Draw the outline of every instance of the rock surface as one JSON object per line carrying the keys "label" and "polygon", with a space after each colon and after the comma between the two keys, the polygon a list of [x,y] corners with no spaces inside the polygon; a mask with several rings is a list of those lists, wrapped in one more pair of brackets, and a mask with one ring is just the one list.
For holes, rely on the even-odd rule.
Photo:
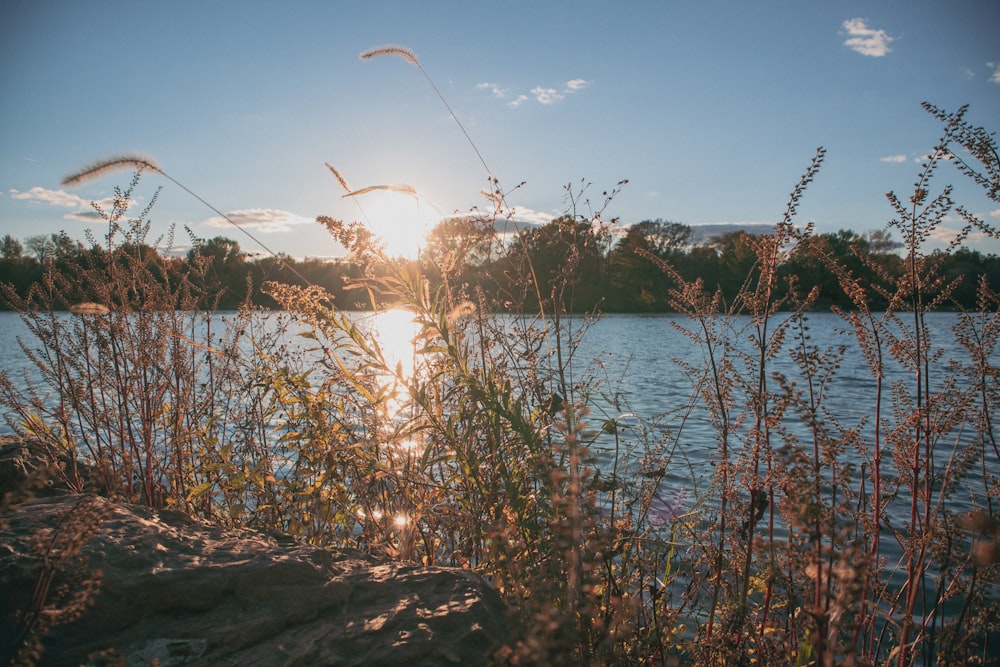
{"label": "rock surface", "polygon": [[[59,620],[47,631],[39,664],[64,664],[187,665],[483,665],[505,639],[504,607],[496,593],[477,576],[462,570],[381,562],[359,552],[326,550],[251,531],[232,531],[192,521],[178,513],[116,503],[90,494],[31,499],[0,515],[0,645],[7,656],[16,628],[10,613],[30,608],[41,561],[38,554],[48,552],[53,578],[47,597],[48,606],[81,607],[75,619],[41,616]],[[88,589],[89,574],[100,570],[100,580]],[[51,539],[79,535],[78,543]]]}

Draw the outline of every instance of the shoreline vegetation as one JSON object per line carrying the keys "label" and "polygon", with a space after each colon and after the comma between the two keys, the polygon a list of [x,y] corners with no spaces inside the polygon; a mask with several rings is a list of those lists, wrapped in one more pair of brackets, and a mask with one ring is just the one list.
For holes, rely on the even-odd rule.
{"label": "shoreline vegetation", "polygon": [[[773,230],[733,230],[695,243],[696,227],[661,220],[645,221],[622,228],[608,224],[596,226],[568,215],[541,226],[527,227],[502,239],[506,249],[490,252],[489,244],[499,242],[473,218],[451,218],[440,223],[431,233],[419,259],[392,258],[399,263],[428,277],[432,290],[442,286],[441,262],[459,245],[479,246],[476,254],[467,258],[461,275],[447,277],[478,288],[502,310],[530,312],[538,307],[537,298],[528,298],[524,304],[498,298],[515,290],[515,265],[519,262],[534,266],[540,293],[547,296],[556,288],[566,258],[574,258],[580,273],[571,310],[576,313],[677,313],[668,291],[676,283],[657,263],[668,263],[683,281],[701,280],[732,305],[757,261],[753,248],[756,238]],[[152,274],[165,283],[187,280],[205,297],[195,303],[201,310],[235,310],[242,306],[276,308],[280,305],[259,287],[267,281],[322,287],[339,309],[364,310],[369,305],[349,288],[365,269],[348,256],[336,260],[296,259],[285,256],[252,257],[234,239],[219,236],[209,239],[191,239],[192,247],[183,257],[168,256],[155,246],[138,243],[130,251],[148,260]],[[853,308],[849,296],[841,289],[836,275],[819,262],[836,263],[868,283],[898,281],[906,271],[900,245],[888,231],[856,232],[844,229],[836,232],[812,235],[780,263],[778,300],[787,303],[786,278],[791,275],[820,289],[812,309]],[[21,300],[46,273],[62,273],[66,279],[110,262],[106,242],[85,244],[63,233],[18,240],[7,235],[0,240],[0,283],[10,285]],[[993,291],[1000,290],[1000,255],[958,247],[932,252],[942,277],[957,282],[952,296],[936,306],[943,310],[976,310],[976,287],[982,278]],[[69,291],[51,306],[60,311],[84,301],[83,287],[76,292]],[[879,312],[888,306],[887,298],[875,293],[869,308]],[[9,301],[3,301],[0,310],[14,309]]]}
{"label": "shoreline vegetation", "polygon": [[[596,209],[579,189],[566,192],[570,210],[558,222],[502,241],[496,232],[510,213],[503,190],[485,164],[493,213],[448,222],[417,263],[392,259],[363,223],[317,218],[352,258],[343,284],[325,287],[280,257],[248,288],[222,283],[225,262],[241,263],[233,243],[209,240],[175,273],[146,242],[150,207],[130,218],[130,202],[143,172],[166,175],[150,160],[117,159],[78,175],[106,176],[108,166],[137,169],[129,186],[117,189],[101,251],[61,266],[55,255],[26,293],[8,284],[2,294],[31,330],[21,347],[41,376],[36,385],[0,371],[0,404],[10,427],[53,460],[60,483],[80,491],[94,484],[113,499],[176,510],[222,526],[276,531],[312,545],[361,549],[407,563],[468,568],[489,582],[508,606],[511,640],[493,656],[497,664],[594,665],[997,665],[1000,609],[1000,449],[995,428],[1000,401],[1000,296],[987,273],[951,274],[968,234],[998,232],[951,200],[951,187],[935,188],[939,167],[954,166],[1000,203],[1000,161],[992,134],[965,121],[966,108],[951,112],[924,105],[944,128],[908,195],[888,194],[891,218],[883,234],[823,236],[795,223],[796,211],[826,154],[819,149],[790,194],[783,218],[766,235],[733,237],[715,260],[731,264],[710,279],[685,270],[681,228],[636,226],[627,252],[611,256],[603,213],[622,185],[601,193]],[[566,316],[601,304],[592,280],[602,273],[632,276],[619,287],[687,317],[672,322],[701,352],[676,362],[690,386],[690,400],[669,419],[637,414],[611,386],[598,386],[574,358],[587,323]],[[416,327],[411,361],[404,365],[339,307],[362,303],[366,310],[406,309]],[[228,295],[259,291],[271,297],[309,348],[308,360],[277,328],[259,328],[250,303],[222,330],[211,313]],[[871,377],[867,417],[848,421],[825,400],[847,354],[861,354]],[[837,294],[827,306],[842,318],[857,346],[820,347],[811,336],[809,314]],[[44,648],[45,599],[18,614],[19,657]],[[713,441],[689,443],[685,422],[696,404],[708,414]],[[957,315],[950,339],[928,326],[927,313],[971,303]],[[694,480],[684,452],[689,445],[711,448],[711,473]],[[958,218],[963,228],[945,252],[925,250],[934,232]],[[433,83],[411,51],[387,46],[362,57],[402,57]],[[905,378],[885,381],[889,363],[905,369]],[[94,303],[68,318],[54,309]],[[94,467],[85,481],[74,461]],[[663,246],[638,236],[655,230]],[[885,252],[890,233],[902,246]]]}

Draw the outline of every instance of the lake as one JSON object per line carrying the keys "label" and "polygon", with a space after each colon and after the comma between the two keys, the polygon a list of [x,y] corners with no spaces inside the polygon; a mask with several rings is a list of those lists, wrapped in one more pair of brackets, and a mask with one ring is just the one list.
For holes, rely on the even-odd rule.
{"label": "lake", "polygon": [[[702,402],[696,399],[692,376],[684,372],[681,362],[694,369],[704,368],[708,361],[703,348],[677,329],[695,324],[682,315],[615,315],[595,319],[574,318],[569,326],[575,331],[586,329],[571,363],[572,378],[580,383],[590,410],[585,423],[597,434],[608,420],[616,422],[622,440],[635,443],[641,434],[672,440],[684,465],[676,467],[674,484],[699,487],[711,466],[718,435]],[[834,380],[826,387],[823,399],[827,413],[845,428],[869,419],[861,433],[870,440],[877,384],[843,318],[830,313],[813,313],[808,316],[810,343],[821,350],[844,348]],[[933,348],[940,350],[929,379],[932,387],[943,387],[953,375],[952,360],[969,363],[951,331],[957,320],[956,314],[936,313],[927,316]],[[0,313],[0,368],[9,372],[15,386],[24,385],[23,372],[37,378],[16,341],[20,337],[32,346],[27,328],[16,313]],[[406,312],[392,311],[375,316],[363,313],[353,314],[363,326],[378,329],[384,348],[406,363],[415,330]],[[743,371],[743,363],[733,352],[750,353],[748,318],[737,318],[732,322],[731,354],[738,375],[753,379]],[[896,380],[913,382],[912,376],[896,363],[887,363],[883,416],[890,417],[888,386]],[[796,368],[787,349],[768,362],[770,371],[796,377]],[[615,446],[614,437],[598,434],[595,445],[608,451]],[[968,424],[955,437],[973,437]],[[778,391],[778,382],[768,376],[769,390]],[[988,363],[996,368],[999,354],[995,350]],[[745,400],[737,396],[734,411],[745,406]],[[5,422],[0,427],[2,434],[13,432]],[[790,418],[791,432],[796,433],[795,420]],[[944,437],[944,446],[951,446],[952,441]],[[798,434],[807,436],[800,424]]]}

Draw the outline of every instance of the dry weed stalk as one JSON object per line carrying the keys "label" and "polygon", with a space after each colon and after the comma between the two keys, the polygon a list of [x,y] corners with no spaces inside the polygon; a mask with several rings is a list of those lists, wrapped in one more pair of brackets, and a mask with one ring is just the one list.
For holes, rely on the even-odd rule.
{"label": "dry weed stalk", "polygon": [[37,664],[44,656],[44,640],[52,628],[78,619],[92,603],[100,588],[103,575],[100,569],[92,568],[87,558],[80,555],[83,548],[110,515],[110,507],[105,500],[95,496],[84,495],[78,497],[71,506],[53,515],[48,521],[50,525],[32,536],[32,550],[37,560],[35,581],[30,600],[25,608],[12,610],[10,620],[13,624],[13,646],[3,647],[4,655],[10,649],[9,664],[26,667]]}

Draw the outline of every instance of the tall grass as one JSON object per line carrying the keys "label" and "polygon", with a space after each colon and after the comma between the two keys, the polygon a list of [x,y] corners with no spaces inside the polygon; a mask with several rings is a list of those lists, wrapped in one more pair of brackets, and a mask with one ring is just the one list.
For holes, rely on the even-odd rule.
{"label": "tall grass", "polygon": [[[93,485],[129,501],[174,507],[221,523],[278,530],[320,546],[353,546],[412,563],[470,568],[489,580],[510,606],[513,634],[498,664],[955,664],[993,660],[989,639],[996,639],[1000,566],[996,553],[998,447],[994,423],[1000,390],[993,360],[1000,330],[1000,299],[981,281],[978,312],[960,314],[953,334],[965,359],[947,359],[926,319],[954,290],[925,244],[950,214],[989,234],[994,230],[952,203],[950,187],[931,197],[932,175],[950,160],[997,198],[996,146],[991,136],[955,114],[928,107],[946,128],[909,198],[888,197],[896,217],[887,226],[903,237],[907,271],[895,280],[859,250],[880,281],[866,284],[812,241],[812,228],[794,224],[797,208],[826,155],[821,148],[790,195],[781,223],[751,243],[756,262],[731,303],[703,279],[687,281],[669,263],[649,255],[673,279],[672,304],[689,317],[677,326],[703,355],[679,362],[691,385],[690,402],[667,424],[636,414],[577,354],[593,315],[572,318],[575,290],[586,270],[573,225],[608,229],[601,216],[617,188],[594,210],[576,210],[583,195],[571,189],[561,249],[565,260],[550,280],[541,281],[525,247],[499,238],[497,221],[511,215],[500,184],[486,166],[491,212],[449,222],[456,235],[430,248],[420,263],[394,260],[362,223],[318,218],[360,269],[350,283],[371,312],[411,332],[402,358],[365,316],[345,310],[313,284],[261,286],[288,314],[269,329],[248,309],[220,323],[196,273],[158,275],[144,248],[147,215],[126,219],[137,177],[105,214],[109,262],[88,267],[69,285],[53,270],[24,302],[7,290],[35,339],[22,347],[40,372],[41,385],[0,375],[0,397],[13,428],[70,464],[65,477],[78,490]],[[818,291],[781,271],[790,252],[807,249],[835,275],[855,306],[843,314],[843,343],[822,349],[810,334],[810,312]],[[861,355],[873,377],[872,414],[852,422],[827,400],[846,355]],[[695,409],[704,408],[715,434],[713,465],[707,479],[696,476],[678,447]],[[502,255],[510,291],[493,299],[478,260]],[[399,56],[428,75],[411,51],[391,46],[364,54]],[[337,168],[327,167],[361,207],[368,188],[351,190]],[[887,311],[870,310],[873,294],[888,298]],[[123,162],[163,174],[151,160]],[[85,303],[74,315],[58,312],[59,306]],[[907,375],[890,381],[889,366]]]}
{"label": "tall grass", "polygon": [[[240,446],[258,453],[268,451],[259,438],[263,419],[252,386],[247,382],[253,321],[248,310],[225,319],[212,312],[216,297],[204,288],[211,265],[196,258],[181,271],[181,264],[157,257],[155,245],[148,245],[148,214],[156,199],[136,217],[128,217],[139,181],[139,172],[126,189],[117,188],[111,210],[98,210],[107,225],[107,235],[67,271],[49,261],[42,280],[22,300],[12,288],[4,287],[4,296],[20,313],[32,337],[18,342],[39,380],[0,374],[0,400],[7,409],[8,426],[36,443],[52,461],[69,460],[69,466],[59,466],[65,483],[74,490],[95,490],[131,502],[175,507],[212,516],[218,508],[209,503],[196,511],[197,490],[218,483],[221,474],[233,481],[226,450]],[[259,335],[257,346],[267,341]]]}
{"label": "tall grass", "polygon": [[[971,514],[979,525],[992,525],[998,463],[991,420],[995,408],[997,371],[987,360],[995,353],[999,301],[984,279],[979,283],[979,312],[960,315],[954,334],[968,360],[945,357],[945,349],[933,342],[927,314],[946,304],[957,284],[939,273],[942,255],[924,250],[930,237],[955,212],[966,223],[951,247],[957,247],[973,227],[995,236],[997,232],[950,201],[951,187],[929,196],[931,177],[943,161],[971,155],[982,160],[980,172],[964,161],[961,166],[996,200],[996,150],[988,134],[963,122],[964,108],[954,115],[934,110],[947,131],[922,168],[912,196],[903,201],[891,192],[887,197],[897,217],[887,225],[903,237],[906,272],[892,280],[874,257],[861,255],[881,282],[866,285],[815,244],[809,246],[837,277],[855,308],[841,313],[855,341],[821,350],[810,340],[808,312],[817,292],[789,275],[791,303],[772,301],[782,255],[810,236],[811,228],[793,229],[789,218],[819,163],[815,161],[792,194],[784,221],[753,243],[757,263],[735,302],[726,304],[700,281],[685,281],[669,264],[660,262],[678,285],[672,292],[674,307],[690,316],[693,326],[681,330],[703,348],[706,365],[685,367],[711,414],[717,432],[716,497],[697,552],[712,575],[704,588],[706,607],[697,657],[706,664],[922,664],[996,660],[990,644],[996,641],[996,559],[984,559],[968,529]],[[862,355],[874,378],[873,415],[851,425],[823,402],[847,351]],[[771,369],[779,355],[790,355],[795,371],[790,374]],[[884,312],[872,312],[869,305],[879,295],[891,305]],[[886,382],[890,364],[910,378]]]}

